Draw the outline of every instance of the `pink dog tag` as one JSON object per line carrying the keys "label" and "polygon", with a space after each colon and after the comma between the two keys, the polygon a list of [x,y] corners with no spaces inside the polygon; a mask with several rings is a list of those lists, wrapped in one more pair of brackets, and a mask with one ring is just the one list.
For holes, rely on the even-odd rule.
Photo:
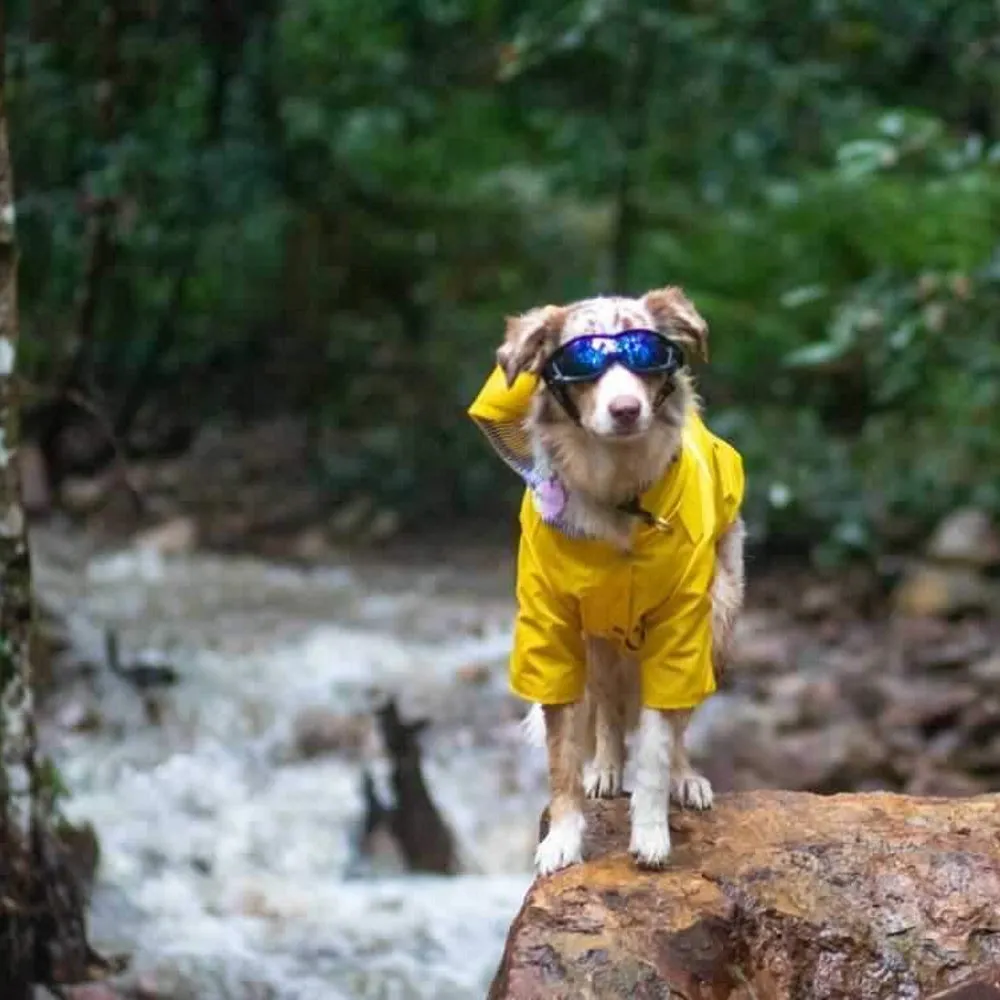
{"label": "pink dog tag", "polygon": [[550,521],[556,519],[564,510],[567,500],[566,490],[557,478],[553,477],[539,484],[533,491],[535,506],[543,520]]}

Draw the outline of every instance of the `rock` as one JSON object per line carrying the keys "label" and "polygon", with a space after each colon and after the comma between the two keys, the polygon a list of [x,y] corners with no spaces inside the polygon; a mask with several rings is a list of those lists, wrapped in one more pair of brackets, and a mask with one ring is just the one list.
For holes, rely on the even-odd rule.
{"label": "rock", "polygon": [[319,563],[329,558],[331,554],[331,549],[326,531],[321,527],[312,527],[302,531],[293,539],[290,547],[292,558],[308,563]]}
{"label": "rock", "polygon": [[1000,539],[988,515],[977,508],[962,508],[949,515],[939,524],[928,543],[926,551],[929,558],[942,563],[952,563],[974,567],[985,567],[1000,563]]}
{"label": "rock", "polygon": [[885,759],[885,748],[864,725],[855,720],[845,719],[821,728],[786,735],[771,748],[762,747],[759,765],[771,787],[782,786],[805,791],[833,792],[854,788],[859,780],[880,769]]}
{"label": "rock", "polygon": [[455,674],[456,679],[461,683],[471,685],[484,685],[490,680],[491,674],[491,670],[489,665],[485,663],[471,663],[458,668]]}
{"label": "rock", "polygon": [[1000,959],[1000,925],[995,904],[1000,890],[1000,799],[992,795],[963,800],[918,799],[888,794],[820,796],[785,792],[754,792],[722,796],[708,814],[673,812],[674,852],[666,872],[639,871],[628,855],[628,800],[589,803],[588,861],[534,882],[512,927],[488,1000],[549,1000],[687,997],[691,1000],[896,1000],[923,997],[975,980],[993,984]]}
{"label": "rock", "polygon": [[159,1000],[162,995],[159,990],[158,986],[154,977],[148,974],[140,976],[134,987],[135,1000]]}
{"label": "rock", "polygon": [[820,583],[809,586],[802,595],[798,609],[799,616],[808,620],[817,619],[836,612],[841,606],[843,602],[839,589],[836,585],[828,583]]}
{"label": "rock", "polygon": [[1000,652],[994,655],[973,664],[969,669],[971,676],[976,680],[980,682],[992,685],[1000,685]]}
{"label": "rock", "polygon": [[367,530],[367,537],[374,542],[385,542],[398,534],[401,524],[400,516],[396,511],[388,509],[381,509],[374,514]]}
{"label": "rock", "polygon": [[987,782],[968,775],[940,770],[932,766],[918,769],[906,786],[906,792],[911,795],[941,797],[966,797],[988,792]]}
{"label": "rock", "polygon": [[946,642],[952,634],[953,628],[948,622],[939,619],[911,617],[901,618],[892,623],[894,636],[899,645],[911,656],[918,650]]}
{"label": "rock", "polygon": [[949,681],[910,677],[905,683],[887,682],[886,706],[879,720],[881,730],[896,730],[915,727],[919,727],[929,734],[940,731],[954,724],[964,710],[972,706],[980,696],[974,687]]}
{"label": "rock", "polygon": [[843,712],[839,687],[834,678],[825,676],[811,677],[803,674],[789,673],[778,677],[769,687],[773,722],[778,729],[793,730],[805,725],[814,726],[826,724]]}
{"label": "rock", "polygon": [[36,515],[46,513],[51,507],[53,497],[46,463],[40,448],[33,444],[22,444],[17,453],[22,505],[27,515]]}
{"label": "rock", "polygon": [[73,476],[68,476],[60,485],[59,499],[62,506],[70,514],[84,516],[91,514],[104,505],[112,488],[111,476],[103,476],[94,478]]}
{"label": "rock", "polygon": [[66,863],[85,895],[89,896],[100,861],[100,844],[94,827],[88,821],[78,824],[62,823],[57,832],[58,839],[65,852]]}
{"label": "rock", "polygon": [[758,613],[748,612],[738,621],[734,638],[733,669],[757,672],[782,672],[791,666],[793,658],[790,640],[786,629],[779,627],[768,616]]}
{"label": "rock", "polygon": [[134,537],[133,542],[136,548],[153,551],[165,556],[185,554],[191,551],[196,546],[198,538],[197,524],[189,517],[179,517],[140,532]]}
{"label": "rock", "polygon": [[330,532],[339,537],[351,537],[361,530],[365,522],[370,520],[373,504],[369,497],[358,497],[346,503],[334,513],[329,522]]}
{"label": "rock", "polygon": [[90,704],[81,699],[75,699],[63,703],[55,714],[55,720],[64,729],[75,732],[95,732],[101,728],[103,720],[100,710],[97,705]]}
{"label": "rock", "polygon": [[122,994],[111,986],[104,983],[91,983],[69,987],[63,991],[67,1000],[122,1000]]}
{"label": "rock", "polygon": [[294,720],[292,739],[294,756],[300,759],[308,759],[334,752],[359,754],[373,734],[373,725],[369,716],[340,714],[321,707],[309,707],[301,711]]}
{"label": "rock", "polygon": [[957,985],[936,993],[927,1000],[1000,1000],[1000,974],[992,974],[985,976],[978,976]]}
{"label": "rock", "polygon": [[966,634],[954,636],[942,642],[917,645],[909,653],[909,658],[915,666],[928,670],[950,670],[964,666],[985,656],[990,650],[991,640],[985,633],[977,629]]}
{"label": "rock", "polygon": [[998,594],[996,585],[980,576],[975,569],[957,566],[936,566],[921,564],[912,569],[905,577],[895,595],[896,610],[901,613],[921,617],[946,617],[973,611],[989,611],[998,605]]}

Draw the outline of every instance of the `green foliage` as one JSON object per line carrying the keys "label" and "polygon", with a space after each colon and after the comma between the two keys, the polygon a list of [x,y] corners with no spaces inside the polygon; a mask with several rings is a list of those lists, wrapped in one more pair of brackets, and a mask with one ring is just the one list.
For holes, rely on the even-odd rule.
{"label": "green foliage", "polygon": [[959,500],[1000,508],[988,441],[1000,431],[996,313],[1000,292],[995,220],[1000,196],[998,13],[989,0],[898,2],[867,0],[692,0],[663,6],[650,0],[406,0],[148,4],[101,28],[99,0],[29,6],[21,0],[10,15],[9,75],[20,204],[25,343],[34,376],[55,379],[73,346],[97,199],[112,199],[114,255],[100,290],[89,369],[113,409],[138,388],[149,409],[203,419],[219,412],[299,408],[331,430],[316,465],[335,499],[367,494],[409,516],[502,511],[518,487],[463,415],[488,370],[507,312],[605,290],[637,292],[666,283],[684,284],[713,327],[713,365],[700,374],[712,424],[746,452],[751,523],[760,538],[818,541],[817,557],[872,550],[917,531]]}

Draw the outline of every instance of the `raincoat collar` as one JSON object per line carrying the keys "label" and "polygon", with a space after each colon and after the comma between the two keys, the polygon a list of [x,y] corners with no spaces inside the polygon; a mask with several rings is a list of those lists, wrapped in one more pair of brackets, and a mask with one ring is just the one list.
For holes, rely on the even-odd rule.
{"label": "raincoat collar", "polygon": [[[533,456],[525,424],[533,397],[540,380],[536,374],[522,373],[509,387],[501,370],[497,366],[468,412],[481,427],[495,451],[523,480],[536,499],[536,508],[546,524],[572,537],[586,537],[564,522],[558,513],[552,516],[545,515],[538,501],[538,493],[548,479],[548,470],[538,469],[537,456]],[[685,503],[685,495],[701,473],[709,474],[705,458],[698,445],[703,427],[699,414],[692,408],[685,421],[680,451],[663,476],[643,491],[638,500],[640,506],[654,517],[672,524],[679,522],[692,542],[700,537],[703,518],[699,503],[693,494]],[[662,530],[637,518],[635,530],[639,539]]]}

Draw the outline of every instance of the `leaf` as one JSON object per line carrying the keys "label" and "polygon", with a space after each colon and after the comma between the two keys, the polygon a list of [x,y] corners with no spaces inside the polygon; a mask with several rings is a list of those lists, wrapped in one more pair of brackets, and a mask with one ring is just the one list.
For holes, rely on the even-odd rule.
{"label": "leaf", "polygon": [[792,352],[786,356],[785,363],[788,367],[801,368],[821,369],[830,366],[843,359],[853,351],[853,344],[828,340],[807,345]]}
{"label": "leaf", "polygon": [[837,166],[843,176],[855,180],[895,165],[898,159],[896,147],[887,141],[879,140],[856,140],[845,144],[838,148],[836,155]]}
{"label": "leaf", "polygon": [[821,284],[800,286],[783,293],[780,300],[782,306],[787,309],[795,309],[822,299],[827,295],[827,288]]}

